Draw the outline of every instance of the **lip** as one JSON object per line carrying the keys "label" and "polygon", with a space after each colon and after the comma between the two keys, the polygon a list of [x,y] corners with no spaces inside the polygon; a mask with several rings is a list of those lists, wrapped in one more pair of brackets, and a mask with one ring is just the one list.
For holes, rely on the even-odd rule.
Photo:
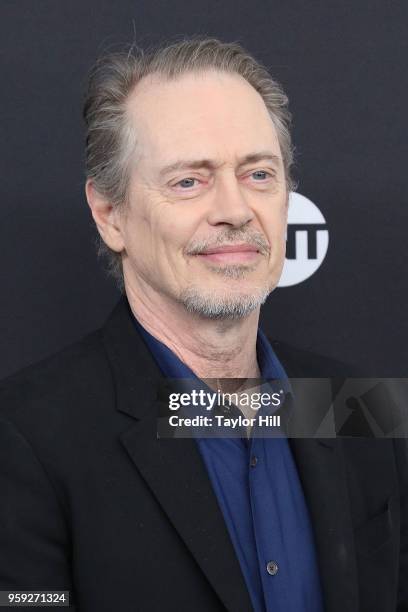
{"label": "lip", "polygon": [[257,254],[258,250],[255,246],[247,244],[243,244],[239,245],[227,245],[216,247],[210,248],[200,253],[200,255],[208,255],[217,254],[230,253],[253,252]]}
{"label": "lip", "polygon": [[240,245],[227,245],[210,248],[198,254],[199,257],[208,262],[234,264],[253,262],[259,255],[259,251],[254,245],[242,244]]}

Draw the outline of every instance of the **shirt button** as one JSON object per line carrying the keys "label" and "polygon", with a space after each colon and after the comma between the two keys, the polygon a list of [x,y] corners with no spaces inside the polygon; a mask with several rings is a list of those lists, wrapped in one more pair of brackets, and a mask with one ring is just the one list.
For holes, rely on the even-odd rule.
{"label": "shirt button", "polygon": [[269,561],[266,566],[267,572],[272,576],[277,574],[279,568],[278,567],[277,563],[273,561]]}
{"label": "shirt button", "polygon": [[250,461],[250,465],[251,467],[255,467],[256,466],[258,461],[258,457],[256,455],[252,455]]}

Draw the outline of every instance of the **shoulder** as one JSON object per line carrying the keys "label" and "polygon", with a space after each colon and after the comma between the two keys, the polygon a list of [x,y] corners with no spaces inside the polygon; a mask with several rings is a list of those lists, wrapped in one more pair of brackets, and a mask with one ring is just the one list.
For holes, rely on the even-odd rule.
{"label": "shoulder", "polygon": [[56,425],[56,421],[64,421],[68,410],[72,416],[79,411],[82,415],[85,406],[91,407],[103,400],[111,383],[110,364],[105,356],[100,329],[86,336],[81,340],[65,348],[51,356],[16,373],[0,382],[0,418],[10,420],[16,424],[25,423],[29,427],[31,423],[40,421],[47,422],[49,426]]}

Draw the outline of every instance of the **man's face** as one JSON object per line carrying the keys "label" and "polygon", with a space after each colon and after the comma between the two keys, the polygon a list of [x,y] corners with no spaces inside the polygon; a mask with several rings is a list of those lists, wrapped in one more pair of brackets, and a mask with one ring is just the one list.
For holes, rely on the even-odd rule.
{"label": "man's face", "polygon": [[200,74],[189,74],[170,82],[156,75],[144,78],[128,101],[128,116],[136,131],[138,156],[132,166],[129,189],[129,207],[121,222],[124,247],[123,267],[126,284],[136,292],[144,291],[165,297],[202,316],[214,318],[232,318],[244,316],[259,306],[278,282],[284,261],[287,208],[287,194],[282,157],[275,129],[261,96],[240,76],[210,71]]}

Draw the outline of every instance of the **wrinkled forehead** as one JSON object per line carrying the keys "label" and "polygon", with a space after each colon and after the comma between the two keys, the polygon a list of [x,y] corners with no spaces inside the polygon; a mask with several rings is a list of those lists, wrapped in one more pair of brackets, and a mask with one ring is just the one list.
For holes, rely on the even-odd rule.
{"label": "wrinkled forehead", "polygon": [[159,74],[149,75],[140,82],[130,96],[127,103],[127,117],[136,132],[136,138],[141,154],[160,163],[172,156],[235,157],[241,157],[252,151],[259,149],[271,149],[279,156],[280,150],[276,130],[262,97],[258,93],[248,82],[239,75],[216,71],[208,71],[199,73],[188,73],[175,79],[167,79]]}

